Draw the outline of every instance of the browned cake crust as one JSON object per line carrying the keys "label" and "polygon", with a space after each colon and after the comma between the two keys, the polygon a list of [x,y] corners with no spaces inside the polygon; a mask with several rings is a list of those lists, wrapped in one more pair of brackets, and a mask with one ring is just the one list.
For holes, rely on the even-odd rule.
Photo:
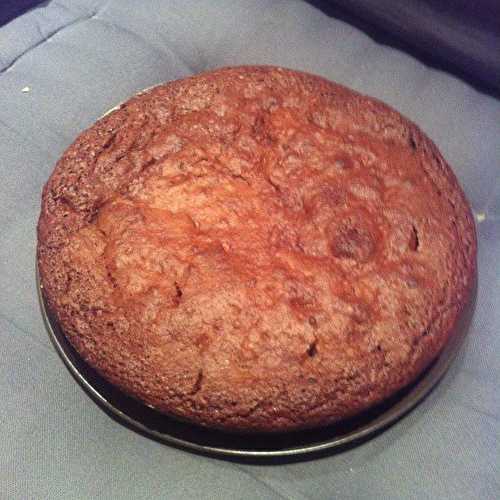
{"label": "browned cake crust", "polygon": [[324,425],[351,416],[383,400],[416,378],[443,348],[467,299],[475,273],[476,241],[472,215],[455,177],[433,143],[416,126],[385,105],[316,76],[275,67],[226,68],[160,86],[133,98],[80,135],[59,161],[44,190],[38,230],[38,264],[47,301],[72,344],[88,363],[119,388],[163,412],[208,426],[234,430],[275,431]]}

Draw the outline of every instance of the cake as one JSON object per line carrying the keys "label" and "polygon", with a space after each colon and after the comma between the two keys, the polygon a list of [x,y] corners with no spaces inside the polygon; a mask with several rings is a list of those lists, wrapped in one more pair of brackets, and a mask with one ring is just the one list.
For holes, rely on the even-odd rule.
{"label": "cake", "polygon": [[43,190],[36,254],[45,301],[73,347],[101,376],[127,394],[169,416],[211,428],[245,432],[286,431],[330,425],[372,408],[415,380],[443,350],[469,297],[476,270],[476,238],[472,214],[457,180],[435,145],[414,124],[384,104],[315,75],[276,67],[251,66],[222,69],[163,84],[134,97],[84,131],[64,153]]}

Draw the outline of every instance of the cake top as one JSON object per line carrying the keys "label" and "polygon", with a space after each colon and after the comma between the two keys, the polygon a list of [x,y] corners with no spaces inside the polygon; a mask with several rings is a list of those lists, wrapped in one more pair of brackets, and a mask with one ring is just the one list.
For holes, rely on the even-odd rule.
{"label": "cake top", "polygon": [[353,415],[381,401],[414,379],[442,349],[464,304],[475,269],[475,233],[469,208],[452,172],[432,142],[410,122],[385,105],[316,76],[275,67],[226,68],[160,86],[135,97],[85,131],[63,155],[44,190],[39,228],[38,265],[49,305],[77,351],[107,379],[135,397],[164,412],[202,424],[227,429],[272,431],[322,425]]}

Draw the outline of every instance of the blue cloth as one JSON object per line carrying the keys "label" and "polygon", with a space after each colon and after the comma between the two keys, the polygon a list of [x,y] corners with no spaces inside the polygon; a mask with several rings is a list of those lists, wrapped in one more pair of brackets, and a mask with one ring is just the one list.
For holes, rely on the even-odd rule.
{"label": "blue cloth", "polygon": [[[430,498],[487,499],[498,498],[500,458],[500,354],[500,102],[454,76],[428,66],[397,49],[374,40],[347,22],[303,1],[168,0],[53,0],[0,27],[0,497],[11,499],[42,498],[58,499],[107,498],[243,499],[264,498],[322,499],[339,498],[372,499]],[[477,307],[467,341],[446,377],[422,404],[391,428],[358,447],[325,458],[275,466],[235,463],[196,455],[159,444],[120,425],[94,404],[70,376],[49,342],[38,307],[34,278],[35,236],[41,189],[59,156],[79,132],[120,101],[144,87],[219,66],[247,63],[275,64],[314,72],[386,101],[420,125],[436,143],[452,165],[475,211],[479,238],[479,285]]]}

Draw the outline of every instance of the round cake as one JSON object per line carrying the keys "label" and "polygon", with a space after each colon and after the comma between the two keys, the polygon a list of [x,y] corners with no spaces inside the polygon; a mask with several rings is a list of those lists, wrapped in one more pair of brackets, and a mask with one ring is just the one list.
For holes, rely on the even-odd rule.
{"label": "round cake", "polygon": [[253,66],[222,69],[160,85],[129,100],[80,135],[62,156],[44,189],[38,229],[38,265],[46,302],[72,345],[86,362],[116,387],[159,411],[190,422],[224,430],[272,432],[323,426],[356,415],[393,395],[418,377],[443,349],[466,303],[475,277],[476,239],[472,214],[456,178],[434,144],[415,125],[384,104],[319,77],[282,68]]}

